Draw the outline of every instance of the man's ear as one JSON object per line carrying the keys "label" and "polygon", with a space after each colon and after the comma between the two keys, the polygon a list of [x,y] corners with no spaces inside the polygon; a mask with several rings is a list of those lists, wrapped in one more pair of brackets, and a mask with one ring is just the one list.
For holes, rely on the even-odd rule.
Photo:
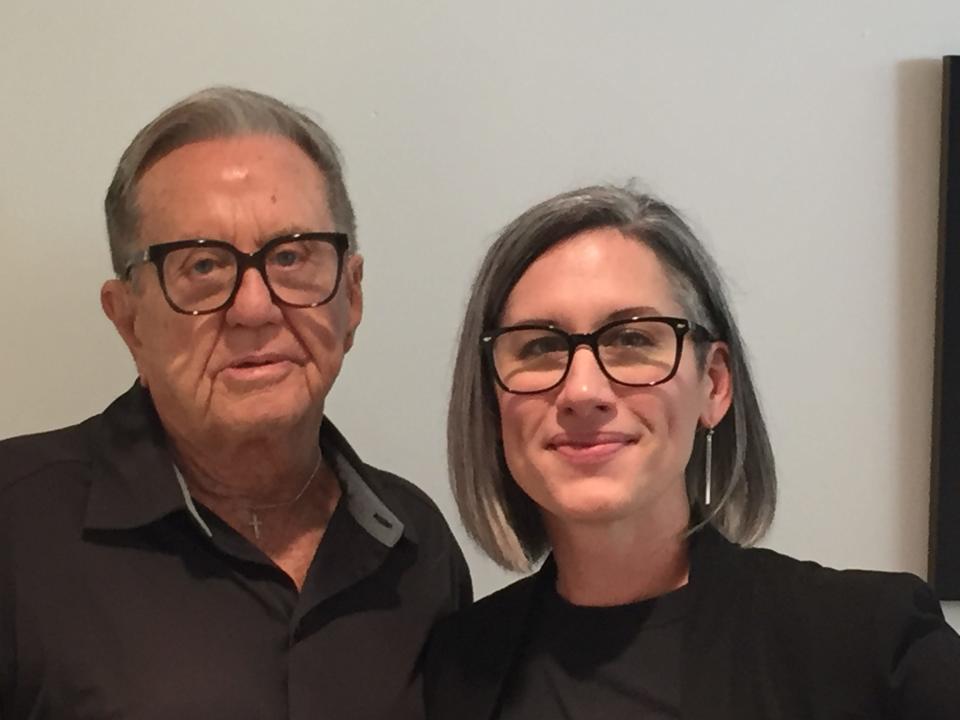
{"label": "man's ear", "polygon": [[347,333],[345,339],[345,352],[350,350],[353,345],[356,330],[362,318],[363,310],[363,294],[362,290],[363,268],[363,257],[355,253],[348,257],[344,273],[345,288],[348,305]]}
{"label": "man's ear", "polygon": [[706,395],[704,406],[701,416],[701,423],[706,427],[716,427],[728,411],[732,402],[733,385],[728,346],[722,342],[713,342],[710,347],[704,360],[703,382]]}
{"label": "man's ear", "polygon": [[[107,318],[111,321],[125,343],[140,371],[138,359],[141,344],[135,330],[137,312],[136,299],[130,283],[115,279],[105,281],[101,288],[100,295],[101,306]],[[141,382],[145,381],[141,371]]]}

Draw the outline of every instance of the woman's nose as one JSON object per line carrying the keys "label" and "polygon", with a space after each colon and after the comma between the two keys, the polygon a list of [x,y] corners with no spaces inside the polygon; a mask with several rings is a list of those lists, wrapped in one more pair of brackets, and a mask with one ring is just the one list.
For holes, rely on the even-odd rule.
{"label": "woman's nose", "polygon": [[573,353],[569,369],[558,396],[558,405],[567,412],[574,413],[588,412],[611,407],[616,399],[612,386],[612,382],[605,374],[591,348],[581,345]]}

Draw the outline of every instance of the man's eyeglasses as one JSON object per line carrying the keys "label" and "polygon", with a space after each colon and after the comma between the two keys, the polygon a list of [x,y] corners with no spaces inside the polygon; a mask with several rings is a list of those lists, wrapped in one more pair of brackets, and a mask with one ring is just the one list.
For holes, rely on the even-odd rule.
{"label": "man's eyeglasses", "polygon": [[164,295],[171,308],[180,313],[194,315],[213,313],[232,305],[246,271],[254,267],[260,274],[275,303],[300,308],[316,307],[330,301],[338,290],[348,239],[345,234],[333,232],[309,232],[273,238],[254,253],[243,253],[227,242],[203,239],[187,240],[151,245],[128,265],[124,274],[127,279],[135,267],[150,262],[156,266]]}
{"label": "man's eyeglasses", "polygon": [[481,345],[493,369],[497,383],[505,391],[518,394],[530,394],[548,391],[560,385],[568,374],[575,350],[582,345],[590,347],[602,372],[612,381],[627,386],[653,386],[667,382],[676,374],[681,358],[684,337],[689,334],[694,341],[710,341],[715,340],[705,328],[682,318],[642,316],[613,321],[590,333],[568,333],[554,326],[528,324],[505,327],[482,336]]}

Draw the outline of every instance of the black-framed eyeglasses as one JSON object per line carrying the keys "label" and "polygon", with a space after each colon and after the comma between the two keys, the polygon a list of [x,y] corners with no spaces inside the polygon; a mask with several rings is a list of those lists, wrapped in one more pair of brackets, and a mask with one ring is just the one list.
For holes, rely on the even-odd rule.
{"label": "black-framed eyeglasses", "polygon": [[706,328],[683,318],[638,316],[610,322],[590,333],[570,333],[551,325],[526,324],[504,327],[481,336],[481,345],[493,370],[496,381],[503,390],[517,394],[532,394],[552,390],[563,382],[569,372],[574,353],[579,346],[586,345],[591,349],[602,372],[614,383],[636,387],[660,385],[673,378],[680,364],[684,337],[688,335],[695,341],[705,342],[715,340]]}
{"label": "black-framed eyeglasses", "polygon": [[243,253],[230,243],[217,240],[193,239],[150,245],[126,267],[124,277],[128,279],[136,266],[150,262],[156,266],[162,290],[171,308],[177,312],[192,315],[213,313],[230,306],[236,297],[246,271],[252,267],[259,272],[274,302],[292,307],[307,308],[326,304],[337,293],[348,242],[346,234],[334,232],[309,232],[280,236],[270,240],[254,253]]}

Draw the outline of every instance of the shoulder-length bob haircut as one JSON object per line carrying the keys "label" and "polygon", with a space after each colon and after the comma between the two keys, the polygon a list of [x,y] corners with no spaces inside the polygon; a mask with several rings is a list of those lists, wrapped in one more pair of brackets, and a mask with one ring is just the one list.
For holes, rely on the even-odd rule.
{"label": "shoulder-length bob haircut", "polygon": [[[735,543],[754,543],[769,527],[775,508],[776,482],[774,459],[748,365],[745,348],[728,303],[720,273],[707,251],[678,213],[665,202],[627,187],[595,186],[560,194],[531,208],[507,226],[488,251],[473,284],[459,338],[448,416],[448,460],[452,487],[463,522],[470,535],[491,558],[506,569],[528,571],[550,548],[538,506],[517,486],[506,465],[501,442],[500,421],[493,376],[480,350],[481,335],[498,327],[508,295],[530,264],[554,245],[581,232],[611,227],[649,247],[662,263],[686,318],[707,328],[713,337],[727,344],[733,391],[732,407],[713,431],[712,502],[708,507],[704,499],[704,434],[698,433],[686,470],[686,486],[695,530],[710,523]],[[702,369],[706,350],[699,344],[696,357]]]}

